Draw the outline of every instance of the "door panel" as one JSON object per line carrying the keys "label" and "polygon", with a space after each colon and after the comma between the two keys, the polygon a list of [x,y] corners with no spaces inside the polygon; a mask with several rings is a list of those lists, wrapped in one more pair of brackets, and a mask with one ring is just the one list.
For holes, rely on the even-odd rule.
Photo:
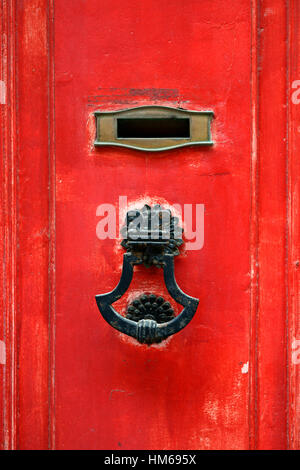
{"label": "door panel", "polygon": [[[247,446],[248,373],[244,373],[248,360],[249,338],[249,270],[250,149],[251,139],[250,78],[251,14],[249,2],[237,3],[229,9],[222,8],[222,2],[215,2],[213,7],[195,2],[173,2],[165,5],[152,0],[144,2],[78,2],[71,10],[69,2],[58,2],[55,11],[56,193],[56,373],[57,447],[127,448],[243,448]],[[99,240],[96,236],[96,208],[102,203],[118,204],[120,194],[140,208],[144,200],[172,204],[205,204],[205,242],[202,250],[192,251],[175,261],[176,276],[182,289],[201,301],[193,321],[185,330],[158,346],[142,346],[128,337],[123,337],[103,322],[95,306],[94,295],[111,290],[119,281],[122,256],[118,240]],[[97,109],[111,110],[147,104],[171,105],[200,110],[212,109],[216,117],[212,127],[215,146],[168,151],[160,154],[147,154],[126,149],[105,148],[93,149],[95,126],[92,112]],[[136,273],[137,279],[127,295],[139,294],[142,289],[160,294],[162,287],[161,272],[154,268]],[[124,312],[126,296],[120,307]]]}

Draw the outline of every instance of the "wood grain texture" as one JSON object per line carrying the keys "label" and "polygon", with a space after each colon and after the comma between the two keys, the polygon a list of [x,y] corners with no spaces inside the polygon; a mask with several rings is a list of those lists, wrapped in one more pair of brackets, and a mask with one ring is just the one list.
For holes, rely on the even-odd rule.
{"label": "wood grain texture", "polygon": [[287,358],[288,376],[288,429],[289,449],[300,449],[300,392],[299,355],[300,325],[299,321],[300,303],[300,201],[299,197],[300,191],[300,135],[299,131],[300,115],[300,104],[293,103],[292,94],[296,90],[292,87],[294,80],[299,80],[300,74],[300,40],[299,36],[300,26],[300,4],[295,0],[289,0],[288,5],[288,39],[287,43],[288,61],[288,88],[287,92],[288,100],[288,166],[287,170],[288,186],[287,214],[288,240],[288,256],[287,260],[288,278],[288,354]]}
{"label": "wood grain texture", "polygon": [[47,26],[48,4],[46,0],[35,0],[29,2],[23,1],[17,2],[18,41],[17,45],[18,67],[18,177],[18,293],[18,382],[19,386],[18,407],[18,447],[29,449],[41,449],[48,447],[48,379],[49,365],[48,361],[49,293],[49,188],[48,135],[49,104],[48,77],[48,33]]}
{"label": "wood grain texture", "polygon": [[286,41],[287,37],[287,10],[284,2],[260,1],[258,13],[258,76],[259,84],[258,89],[259,111],[258,126],[259,130],[258,143],[259,174],[258,191],[258,272],[259,280],[258,295],[257,362],[257,448],[285,448],[287,444],[286,407],[281,405],[287,402],[286,333],[287,309],[287,289],[286,268],[287,246],[286,232],[287,228],[286,211],[287,189],[287,111],[287,79],[286,75],[287,61]]}

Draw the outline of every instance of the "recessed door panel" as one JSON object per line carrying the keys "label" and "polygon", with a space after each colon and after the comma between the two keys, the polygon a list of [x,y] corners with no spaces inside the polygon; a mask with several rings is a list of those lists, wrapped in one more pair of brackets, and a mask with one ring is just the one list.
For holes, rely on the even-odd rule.
{"label": "recessed door panel", "polygon": [[[250,270],[249,245],[251,113],[250,96],[251,9],[248,1],[234,2],[224,9],[224,1],[209,2],[105,1],[64,1],[55,1],[55,138],[56,160],[56,311],[55,382],[56,444],[57,448],[173,449],[248,448],[249,346]],[[174,264],[177,280],[183,291],[200,300],[195,317],[183,331],[158,344],[143,345],[111,328],[99,314],[94,295],[112,290],[120,279],[123,252],[119,238],[100,240],[95,229],[102,217],[96,209],[103,204],[114,205],[118,217],[120,196],[126,196],[130,207],[141,208],[144,204],[179,205],[190,204],[196,221],[196,204],[204,206],[204,246],[183,251]],[[213,112],[212,133],[213,145],[188,147],[157,152],[143,152],[127,148],[94,146],[96,127],[94,113],[154,105]],[[128,293],[117,304],[121,314],[134,296],[143,292],[164,293],[161,269],[138,267]]]}

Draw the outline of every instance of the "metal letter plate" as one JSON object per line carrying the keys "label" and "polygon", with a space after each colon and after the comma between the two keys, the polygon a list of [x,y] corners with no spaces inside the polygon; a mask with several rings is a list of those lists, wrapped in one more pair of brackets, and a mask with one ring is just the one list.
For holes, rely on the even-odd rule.
{"label": "metal letter plate", "polygon": [[213,143],[211,136],[211,121],[214,116],[213,111],[194,111],[162,106],[142,106],[124,110],[114,111],[97,111],[94,113],[96,120],[96,133],[95,146],[114,146],[125,147],[145,151],[160,151],[187,146],[202,145],[212,145]]}

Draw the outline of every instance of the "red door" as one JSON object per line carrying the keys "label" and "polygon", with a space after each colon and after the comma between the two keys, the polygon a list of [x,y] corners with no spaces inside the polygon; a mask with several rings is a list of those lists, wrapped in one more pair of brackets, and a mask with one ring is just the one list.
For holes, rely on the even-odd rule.
{"label": "red door", "polygon": [[[2,76],[1,80],[2,140],[2,233],[3,279],[0,370],[3,387],[0,400],[2,448],[39,449],[279,449],[299,447],[299,191],[299,110],[297,93],[300,77],[299,46],[299,2],[278,0],[200,1],[44,0],[6,1],[2,1]],[[120,196],[126,196],[129,207],[139,209],[144,205],[191,205],[198,247],[184,245],[175,260],[175,275],[181,290],[200,300],[194,319],[180,332],[150,347],[114,329],[100,316],[94,296],[113,290],[120,278],[124,251],[118,237],[99,238],[99,226],[112,206],[118,219]],[[147,152],[121,147],[94,145],[96,130],[94,111],[112,111],[150,105],[213,112],[212,145],[198,145],[157,152]],[[180,306],[168,295],[160,268],[137,266],[129,289],[115,305],[123,316],[130,301],[146,292],[165,296],[179,314]],[[196,208],[201,208],[197,226]]]}

